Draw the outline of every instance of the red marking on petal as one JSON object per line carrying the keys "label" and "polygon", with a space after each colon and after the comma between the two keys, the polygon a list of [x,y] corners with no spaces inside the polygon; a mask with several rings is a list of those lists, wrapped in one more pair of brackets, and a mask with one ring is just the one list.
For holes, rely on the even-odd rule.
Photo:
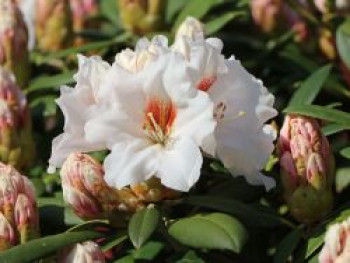
{"label": "red marking on petal", "polygon": [[202,91],[206,92],[210,89],[217,79],[217,77],[216,76],[212,76],[210,77],[206,77],[202,78],[200,82],[197,85],[197,89],[201,90]]}

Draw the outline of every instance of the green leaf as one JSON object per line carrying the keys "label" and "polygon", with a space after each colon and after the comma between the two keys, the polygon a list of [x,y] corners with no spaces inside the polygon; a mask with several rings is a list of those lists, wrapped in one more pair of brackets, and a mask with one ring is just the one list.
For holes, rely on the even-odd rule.
{"label": "green leaf", "polygon": [[350,130],[350,126],[347,126],[339,124],[329,124],[323,127],[322,126],[322,131],[324,135],[329,136],[345,130]]}
{"label": "green leaf", "polygon": [[274,213],[266,211],[265,209],[260,209],[243,203],[233,199],[223,198],[215,196],[192,196],[185,199],[184,202],[188,204],[209,208],[219,211],[231,214],[238,218],[240,220],[248,225],[253,226],[257,226],[268,227],[277,226],[283,224],[288,224],[288,222]]}
{"label": "green leaf", "polygon": [[119,22],[119,12],[117,2],[116,0],[102,0],[104,1],[100,1],[100,7],[102,15],[103,15],[114,24],[116,24],[116,26]]}
{"label": "green leaf", "polygon": [[144,246],[143,245],[140,249],[133,251],[133,255],[134,259],[141,260],[154,260],[164,247],[164,244],[159,242],[155,242],[149,241],[151,242],[147,242]]}
{"label": "green leaf", "polygon": [[33,262],[33,261],[47,256],[61,248],[75,243],[93,239],[101,237],[102,235],[101,233],[89,231],[83,231],[79,232],[73,232],[65,233],[49,236],[42,238],[33,240],[21,245],[16,246],[8,250],[4,251],[0,253],[0,262],[7,263],[20,263]]}
{"label": "green leaf", "polygon": [[206,1],[200,0],[192,0],[187,2],[186,6],[183,9],[178,16],[174,25],[173,30],[176,30],[181,23],[188,17],[190,16],[195,18],[200,19],[204,16],[214,7],[224,2],[224,0],[204,0]]}
{"label": "green leaf", "polygon": [[299,229],[294,229],[284,238],[282,240],[279,244],[273,261],[274,263],[287,262],[288,259],[297,246],[302,237]]}
{"label": "green leaf", "polygon": [[195,251],[191,250],[187,252],[183,257],[183,258],[175,262],[178,263],[205,263],[205,261],[198,256]]}
{"label": "green leaf", "polygon": [[336,41],[337,49],[342,60],[346,65],[349,69],[350,67],[350,19],[347,19],[346,21],[337,28],[336,37]]}
{"label": "green leaf", "polygon": [[288,107],[283,111],[286,113],[293,113],[307,116],[321,119],[325,120],[350,127],[350,114],[342,111],[325,107],[316,105],[300,105],[296,106],[292,106]]}
{"label": "green leaf", "polygon": [[113,262],[116,263],[133,263],[135,262],[134,258],[130,255],[129,255],[127,256],[126,256],[122,258],[118,259],[115,261]]}
{"label": "green leaf", "polygon": [[168,0],[167,3],[166,17],[166,21],[171,24],[173,23],[171,23],[173,19],[176,14],[177,13],[181,10],[188,1],[189,0]]}
{"label": "green leaf", "polygon": [[326,65],[315,72],[309,77],[308,77],[294,94],[292,98],[289,103],[289,106],[303,105],[312,104],[312,103],[320,91],[322,87],[329,75],[331,71],[332,65]]}
{"label": "green leaf", "polygon": [[102,246],[102,250],[105,251],[107,251],[117,246],[122,243],[126,240],[127,240],[128,236],[124,234],[120,235],[117,235],[119,236],[115,237],[107,242],[106,244]]}
{"label": "green leaf", "polygon": [[242,224],[237,220],[229,215],[218,213],[213,213],[206,215],[196,215],[192,217],[181,219],[172,224],[169,229],[169,234],[181,243],[191,247],[205,249],[226,249],[234,252],[239,253],[242,249],[247,240],[248,236],[247,232]]}
{"label": "green leaf", "polygon": [[129,236],[135,248],[140,248],[147,240],[150,237],[154,231],[157,225],[159,218],[159,212],[153,207],[143,208],[142,210],[135,213],[130,220],[128,228]]}
{"label": "green leaf", "polygon": [[347,168],[341,168],[337,169],[336,173],[335,182],[336,188],[336,192],[339,193],[343,191],[345,189],[350,186],[350,167],[345,167]]}
{"label": "green leaf", "polygon": [[210,21],[205,24],[205,32],[207,35],[211,35],[214,34],[224,27],[225,25],[234,19],[242,16],[246,15],[246,13],[242,11],[238,11],[234,12],[230,12],[216,18]]}
{"label": "green leaf", "polygon": [[41,76],[32,80],[29,86],[25,91],[26,95],[27,94],[34,91],[40,90],[46,88],[50,88],[54,87],[57,88],[62,85],[72,83],[74,82],[73,77],[74,73],[72,72],[67,72],[65,73],[59,74],[52,76]]}
{"label": "green leaf", "polygon": [[345,148],[340,151],[340,155],[341,155],[346,158],[349,159],[350,159],[350,147],[347,147]]}

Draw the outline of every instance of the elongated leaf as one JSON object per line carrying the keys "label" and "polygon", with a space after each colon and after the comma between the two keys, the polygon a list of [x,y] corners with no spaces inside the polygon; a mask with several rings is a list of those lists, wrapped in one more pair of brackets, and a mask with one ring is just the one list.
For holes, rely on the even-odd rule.
{"label": "elongated leaf", "polygon": [[247,239],[248,235],[242,224],[234,218],[225,214],[215,213],[207,215],[198,215],[188,218],[181,219],[170,226],[169,231],[170,235],[181,243],[190,247],[206,249],[226,249],[238,253],[241,251]]}
{"label": "elongated leaf", "polygon": [[178,16],[174,25],[173,30],[176,30],[181,23],[189,16],[196,17],[194,18],[200,19],[205,15],[214,7],[224,2],[223,0],[204,0],[206,1],[200,0],[192,0],[187,2],[186,6],[183,9]]}
{"label": "elongated leaf", "polygon": [[132,217],[129,223],[128,232],[129,232],[129,236],[135,248],[140,248],[145,242],[151,236],[155,229],[157,225],[159,217],[159,212],[153,207],[147,207],[149,208],[144,208],[144,209],[135,213]]}
{"label": "elongated leaf", "polygon": [[350,67],[350,21],[348,18],[344,23],[339,26],[336,33],[336,43],[339,54],[344,63],[346,64],[349,69]]}
{"label": "elongated leaf", "polygon": [[339,110],[329,108],[316,105],[306,105],[298,106],[300,105],[296,106],[293,106],[289,107],[284,110],[285,113],[294,113],[325,120],[333,122],[339,124],[347,126],[350,126],[350,114]]}
{"label": "elongated leaf", "polygon": [[348,159],[350,159],[350,147],[347,147],[343,149],[340,151],[340,154],[344,157]]}
{"label": "elongated leaf", "polygon": [[295,93],[289,103],[289,106],[304,105],[311,104],[314,100],[320,91],[322,87],[329,75],[332,67],[332,65],[326,65],[315,72],[308,78],[307,78]]}
{"label": "elongated leaf", "polygon": [[189,0],[168,0],[167,2],[166,19],[167,22],[173,24],[171,23],[173,19],[176,14],[177,13],[181,10],[188,1]]}
{"label": "elongated leaf", "polygon": [[276,253],[274,257],[274,263],[287,262],[287,260],[293,251],[294,251],[302,237],[300,232],[299,229],[293,229],[279,244]]}
{"label": "elongated leaf", "polygon": [[241,11],[236,11],[238,12],[230,12],[216,18],[212,20],[205,24],[205,31],[207,35],[211,35],[214,34],[221,29],[228,23],[234,19],[246,15],[246,13]]}
{"label": "elongated leaf", "polygon": [[345,189],[350,186],[350,167],[344,167],[346,168],[341,168],[337,169],[336,174],[336,181],[335,186],[336,184],[336,189],[337,193],[339,193],[343,191]]}
{"label": "elongated leaf", "polygon": [[323,127],[322,128],[322,132],[327,136],[332,135],[339,132],[346,130],[350,130],[350,126],[347,126],[339,124],[330,124]]}
{"label": "elongated leaf", "polygon": [[102,0],[104,1],[100,1],[101,11],[102,14],[114,24],[118,24],[119,20],[119,18],[118,13],[119,15],[117,1],[115,0]]}
{"label": "elongated leaf", "polygon": [[236,200],[214,196],[192,196],[185,199],[184,202],[190,204],[194,205],[213,209],[219,211],[231,214],[235,216],[240,220],[248,225],[253,226],[257,226],[270,227],[280,225],[286,223],[288,224],[284,219],[279,217],[277,214],[271,213],[261,209],[261,210],[249,205],[243,203]]}
{"label": "elongated leaf", "polygon": [[44,257],[52,253],[61,248],[75,243],[93,239],[98,238],[103,235],[97,232],[87,231],[82,231],[80,232],[72,232],[49,236],[43,238],[32,240],[25,244],[14,247],[1,253],[0,254],[0,262],[7,263],[20,263],[33,262],[33,261]]}
{"label": "elongated leaf", "polygon": [[60,85],[71,83],[74,81],[73,78],[74,73],[72,72],[67,72],[65,73],[64,73],[52,76],[41,76],[33,80],[25,91],[27,94],[34,91],[40,90],[44,88],[49,88],[54,87],[59,88]]}

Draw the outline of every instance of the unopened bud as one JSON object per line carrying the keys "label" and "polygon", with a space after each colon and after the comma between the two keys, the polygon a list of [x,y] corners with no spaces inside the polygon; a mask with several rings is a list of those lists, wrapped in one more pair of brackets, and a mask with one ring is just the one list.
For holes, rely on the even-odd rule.
{"label": "unopened bud", "polygon": [[21,88],[25,88],[28,81],[30,70],[28,48],[27,50],[28,42],[28,35],[26,26],[21,13],[16,4],[11,0],[1,0],[0,3],[0,66],[4,67],[8,70],[14,73],[17,81]]}
{"label": "unopened bud", "polygon": [[96,243],[92,241],[86,241],[82,243],[78,243],[72,246],[66,248],[61,251],[60,250],[58,262],[61,263],[70,263],[74,262],[81,263],[104,263],[105,261],[104,254]]}
{"label": "unopened bud", "polygon": [[329,144],[326,138],[322,133],[319,125],[316,120],[306,117],[294,115],[288,115],[281,130],[279,141],[279,148],[281,171],[282,181],[284,188],[284,195],[292,215],[298,220],[305,223],[309,223],[321,219],[324,215],[330,211],[333,202],[332,187],[334,170],[331,151]]}
{"label": "unopened bud", "polygon": [[283,5],[281,0],[252,0],[251,2],[252,16],[254,21],[256,25],[260,27],[263,32],[269,33],[273,31],[278,27],[280,19],[281,19]]}
{"label": "unopened bud", "polygon": [[34,147],[31,128],[31,121],[30,114],[25,96],[16,84],[13,75],[0,66],[0,161],[14,166],[21,169],[30,166],[34,157]]}
{"label": "unopened bud", "polygon": [[328,29],[325,28],[321,29],[319,39],[319,47],[322,53],[326,58],[330,60],[334,60],[336,58],[337,54],[335,43],[335,39],[332,32]]}
{"label": "unopened bud", "polygon": [[71,44],[72,30],[71,17],[70,8],[68,0],[36,0],[36,14],[35,18],[36,28],[36,38],[39,49],[43,51],[56,51],[67,47]]}
{"label": "unopened bud", "polygon": [[350,217],[343,222],[332,225],[327,231],[325,237],[325,243],[319,255],[319,263],[346,263],[350,262]]}
{"label": "unopened bud", "polygon": [[8,249],[15,245],[16,245],[16,238],[14,230],[10,223],[4,215],[0,212],[0,251],[3,251]]}
{"label": "unopened bud", "polygon": [[123,25],[125,29],[134,33],[143,35],[144,34],[157,31],[163,26],[165,13],[165,7],[166,1],[162,0],[116,0],[118,1],[121,18]]}

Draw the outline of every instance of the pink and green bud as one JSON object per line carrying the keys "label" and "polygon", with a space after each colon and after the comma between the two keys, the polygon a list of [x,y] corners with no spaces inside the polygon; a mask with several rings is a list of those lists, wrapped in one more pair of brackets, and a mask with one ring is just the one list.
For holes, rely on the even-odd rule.
{"label": "pink and green bud", "polygon": [[27,47],[28,45],[28,34],[26,26],[21,13],[14,1],[10,0],[1,0],[0,3],[0,66],[4,67],[15,75],[17,82],[21,88],[25,88],[28,82],[30,73],[29,56]]}
{"label": "pink and green bud", "polygon": [[36,0],[36,16],[35,14],[36,41],[39,49],[43,51],[56,51],[67,47],[71,44],[72,32],[71,14],[68,0]]}
{"label": "pink and green bud", "polygon": [[[20,174],[11,166],[0,163],[0,225],[1,247],[5,246],[5,244],[17,245],[18,244],[23,244],[39,235],[39,220],[37,207],[35,199],[35,192],[34,187],[28,179]],[[9,237],[10,242],[6,243],[3,243],[4,237]]]}
{"label": "pink and green bud", "polygon": [[103,263],[105,262],[105,258],[103,253],[98,244],[92,241],[87,241],[82,243],[78,243],[72,246],[66,248],[61,251],[60,250],[58,261],[60,263],[74,262],[85,263]]}
{"label": "pink and green bud", "polygon": [[284,195],[289,207],[290,211],[295,218],[302,222],[309,223],[319,220],[331,210],[333,201],[332,187],[334,172],[333,158],[327,138],[321,132],[320,126],[316,120],[311,118],[295,115],[287,115],[281,131],[279,141],[279,151],[282,181],[284,188]]}
{"label": "pink and green bud", "polygon": [[[79,34],[80,33],[85,29],[93,27],[93,24],[91,20],[97,15],[98,11],[98,4],[96,0],[70,0],[70,5],[72,13],[72,20],[73,30],[75,34]],[[81,37],[77,36],[74,41],[75,45],[80,45],[84,43],[84,39]]]}
{"label": "pink and green bud", "polygon": [[34,155],[34,145],[32,135],[30,114],[25,96],[15,82],[14,76],[5,69],[0,66],[0,161],[14,166],[19,169],[25,168],[31,165]]}
{"label": "pink and green bud", "polygon": [[319,263],[346,263],[350,262],[350,217],[341,223],[337,223],[329,227],[326,233],[325,238],[325,242],[323,247],[319,255]]}
{"label": "pink and green bud", "polygon": [[164,23],[165,10],[166,6],[166,1],[162,0],[117,0],[119,4],[119,8],[122,22],[125,29],[134,33],[143,35],[144,34],[157,31],[157,30],[161,29]]}

